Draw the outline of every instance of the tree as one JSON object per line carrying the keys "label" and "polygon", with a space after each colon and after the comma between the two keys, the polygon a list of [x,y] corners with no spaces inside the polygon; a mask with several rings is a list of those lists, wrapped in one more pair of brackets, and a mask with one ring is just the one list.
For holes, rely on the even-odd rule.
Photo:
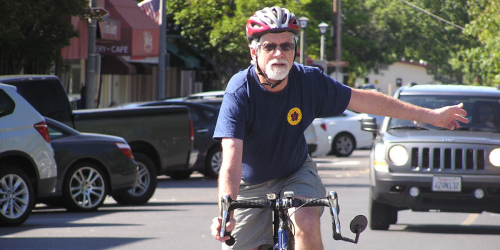
{"label": "tree", "polygon": [[207,57],[212,59],[215,65],[215,70],[221,78],[221,83],[226,83],[233,74],[249,65],[250,59],[248,43],[245,37],[245,26],[248,19],[256,10],[275,5],[288,8],[293,12],[300,9],[297,1],[283,0],[200,0],[196,1],[174,0],[169,0],[167,3],[167,15],[175,20],[175,24],[182,27],[181,35],[183,41],[178,41],[182,47],[182,43],[198,48],[197,49]]}
{"label": "tree", "polygon": [[474,46],[464,48],[455,55],[457,56],[450,61],[455,68],[461,69],[473,79],[475,79],[474,84],[492,86],[500,84],[500,2],[493,0],[468,0],[469,7],[469,11],[472,21],[466,25],[464,33],[473,37],[478,41]]}
{"label": "tree", "polygon": [[0,11],[0,64],[3,68],[2,73],[7,74],[21,74],[26,65],[36,65],[37,69],[47,70],[52,66],[53,62],[60,59],[60,49],[70,44],[70,39],[79,35],[69,21],[69,16],[78,16],[82,17],[90,15],[87,0],[41,0],[37,1],[25,0],[17,0],[15,1],[3,1]]}
{"label": "tree", "polygon": [[[391,64],[402,59],[415,62],[424,61],[433,67],[430,71],[434,75],[436,80],[446,83],[459,83],[470,82],[471,74],[478,71],[487,72],[493,62],[486,64],[487,60],[481,59],[482,48],[476,39],[473,26],[469,26],[471,16],[483,16],[482,22],[477,21],[475,25],[479,27],[498,13],[498,9],[491,7],[488,16],[482,12],[486,5],[480,3],[493,3],[493,0],[469,0],[477,5],[475,14],[469,14],[470,3],[466,0],[350,0],[342,0],[342,59],[350,64],[343,68],[344,72],[349,72],[351,80],[362,76],[381,64]],[[332,0],[193,0],[189,1],[179,0],[169,0],[167,9],[170,18],[174,18],[176,25],[182,27],[181,35],[183,43],[197,48],[204,54],[215,61],[217,73],[222,77],[221,81],[225,83],[237,71],[248,66],[250,58],[245,37],[245,25],[248,18],[256,10],[275,5],[288,8],[298,17],[305,16],[311,19],[306,29],[306,54],[313,59],[319,59],[320,35],[317,25],[323,21],[333,26],[333,13]],[[496,48],[494,27],[495,23],[490,23],[490,35],[482,34],[483,43],[491,45],[490,50],[482,56],[494,53]],[[325,53],[329,61],[335,59],[333,55],[334,39],[326,34]],[[475,64],[468,65],[469,60],[475,60]],[[463,31],[463,27],[467,27],[469,33]],[[498,73],[490,72],[490,77]]]}
{"label": "tree", "polygon": [[[463,83],[463,71],[461,67],[453,67],[450,62],[454,56],[465,48],[470,48],[475,44],[475,40],[471,37],[463,33],[461,28],[470,22],[468,12],[468,7],[467,0],[444,0],[440,1],[428,0],[416,0],[412,1],[410,6],[409,1],[397,0],[370,0],[366,2],[375,12],[374,20],[377,24],[377,30],[385,30],[386,39],[390,41],[392,49],[386,50],[386,56],[391,56],[396,60],[403,59],[417,61],[423,60],[433,67],[430,72],[434,74],[436,80],[446,83]],[[427,13],[414,7],[416,6],[427,11]],[[443,18],[441,20],[435,17]],[[447,19],[448,23],[443,21]]]}

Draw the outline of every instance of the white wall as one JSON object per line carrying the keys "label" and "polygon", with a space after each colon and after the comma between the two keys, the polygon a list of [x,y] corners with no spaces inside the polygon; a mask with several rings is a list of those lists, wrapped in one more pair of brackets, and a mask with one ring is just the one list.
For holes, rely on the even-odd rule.
{"label": "white wall", "polygon": [[[441,84],[438,82],[433,80],[433,75],[427,74],[427,68],[431,66],[422,64],[407,62],[396,62],[395,64],[389,65],[387,69],[380,69],[378,74],[376,74],[372,71],[366,76],[369,80],[369,83],[374,83],[379,91],[386,94],[391,95],[400,87],[396,87],[396,79],[401,78],[403,86],[410,82],[415,82],[418,84]],[[365,78],[357,78],[356,81],[357,86],[360,86],[365,83]]]}
{"label": "white wall", "polygon": [[101,75],[101,90],[99,106],[98,108],[106,108],[118,106],[126,103],[130,102],[130,75]]}

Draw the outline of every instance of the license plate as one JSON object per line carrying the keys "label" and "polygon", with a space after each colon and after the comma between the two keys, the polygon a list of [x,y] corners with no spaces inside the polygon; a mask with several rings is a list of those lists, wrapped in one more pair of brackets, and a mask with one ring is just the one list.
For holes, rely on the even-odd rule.
{"label": "license plate", "polygon": [[461,177],[442,177],[434,176],[433,179],[432,187],[432,191],[445,192],[460,192],[461,190]]}

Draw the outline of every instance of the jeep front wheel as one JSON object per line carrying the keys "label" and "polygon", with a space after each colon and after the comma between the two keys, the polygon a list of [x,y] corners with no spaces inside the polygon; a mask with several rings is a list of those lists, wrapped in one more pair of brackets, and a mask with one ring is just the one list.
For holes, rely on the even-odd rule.
{"label": "jeep front wheel", "polygon": [[369,210],[369,221],[370,229],[375,230],[388,230],[389,227],[391,223],[391,206],[386,204],[381,203],[374,200],[373,197],[372,193],[370,191]]}

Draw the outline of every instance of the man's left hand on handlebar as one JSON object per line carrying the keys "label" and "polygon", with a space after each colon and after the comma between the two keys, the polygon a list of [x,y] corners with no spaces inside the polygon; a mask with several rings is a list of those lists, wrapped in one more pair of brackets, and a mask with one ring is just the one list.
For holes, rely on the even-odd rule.
{"label": "man's left hand on handlebar", "polygon": [[[225,242],[226,240],[230,239],[230,236],[228,236],[220,237],[219,233],[220,234],[222,219],[221,217],[215,217],[213,220],[211,228],[212,234],[213,237],[217,240],[221,242]],[[236,222],[232,217],[226,224],[226,231],[232,232],[231,231],[234,229]]]}

